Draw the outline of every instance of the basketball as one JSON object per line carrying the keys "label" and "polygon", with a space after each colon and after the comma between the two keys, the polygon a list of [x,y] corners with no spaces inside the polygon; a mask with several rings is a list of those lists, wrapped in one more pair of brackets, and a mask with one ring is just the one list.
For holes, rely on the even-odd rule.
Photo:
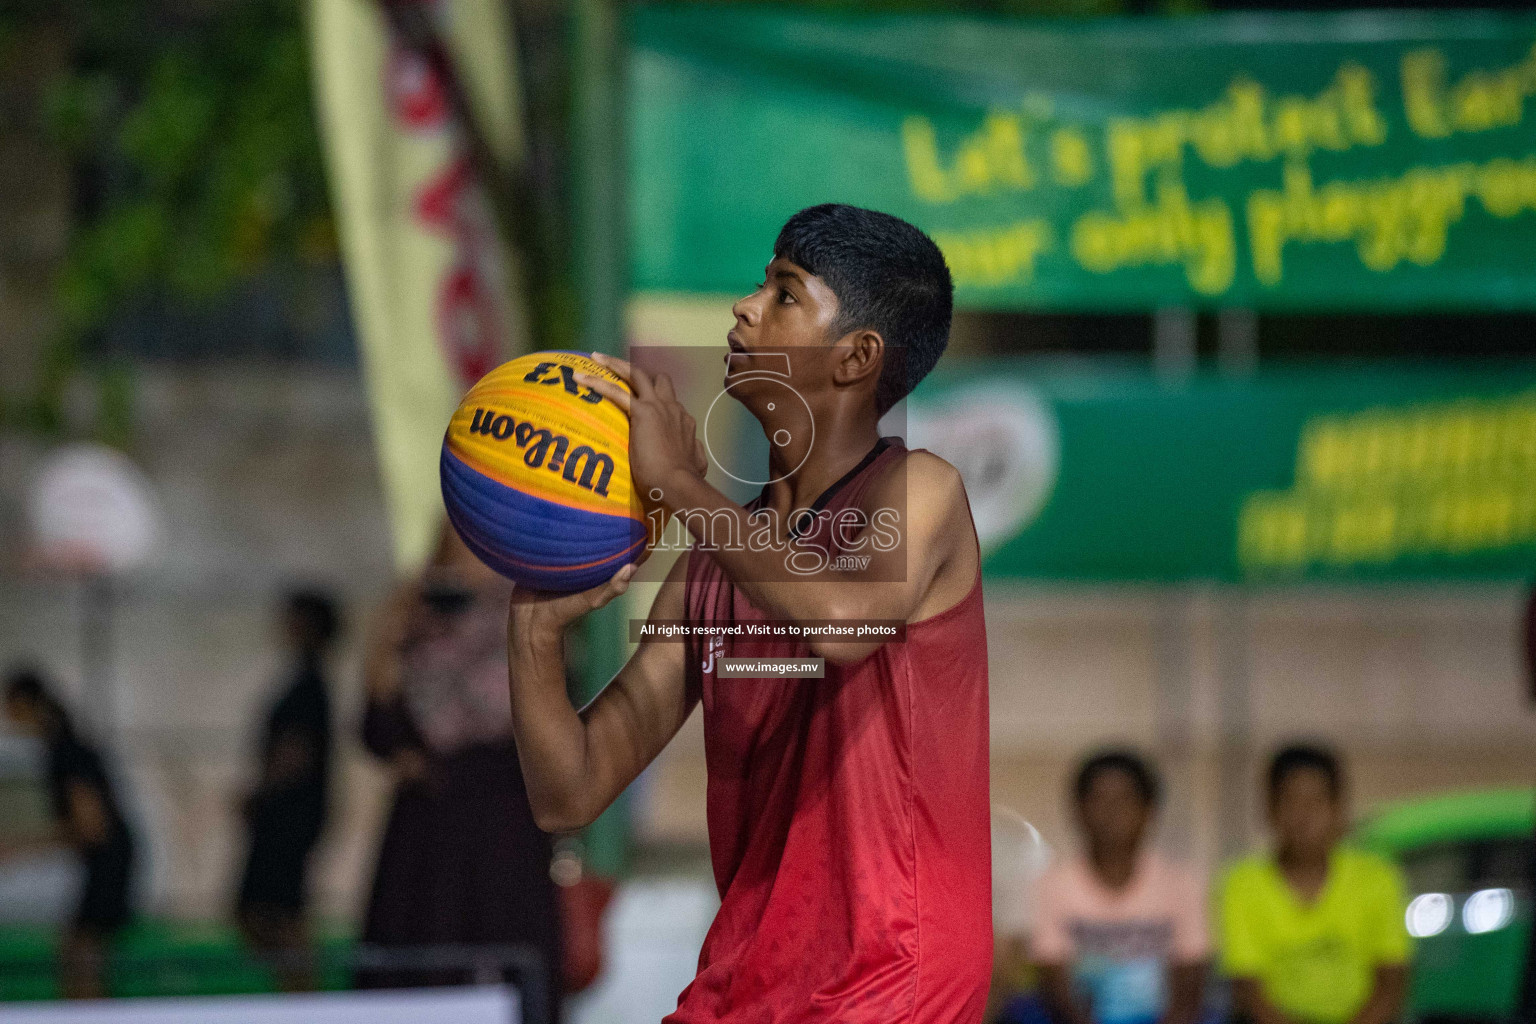
{"label": "basketball", "polygon": [[647,541],[647,520],[628,467],[629,419],[624,411],[574,378],[578,371],[620,382],[620,378],[584,354],[548,350],[519,357],[488,373],[469,391],[450,420],[440,458],[441,488],[450,522],[471,550],[491,568],[523,587],[567,593],[595,586],[644,554]]}

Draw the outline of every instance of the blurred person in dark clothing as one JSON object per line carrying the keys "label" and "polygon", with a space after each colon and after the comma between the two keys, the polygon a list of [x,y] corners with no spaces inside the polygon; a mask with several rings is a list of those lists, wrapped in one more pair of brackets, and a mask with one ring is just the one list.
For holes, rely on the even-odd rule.
{"label": "blurred person in dark clothing", "polygon": [[[557,890],[551,876],[552,841],[533,821],[513,741],[506,655],[506,617],[511,585],[476,560],[451,529],[445,529],[436,554],[421,576],[398,589],[386,603],[370,640],[364,668],[368,702],[362,730],[367,748],[391,765],[398,785],[382,844],[362,936],[364,943],[387,947],[472,944],[533,946],[542,954],[548,1007],[558,1008],[561,944]],[[440,972],[370,972],[359,977],[360,985],[379,986],[463,980]]]}
{"label": "blurred person in dark clothing", "polygon": [[106,995],[105,956],[109,943],[130,919],[134,842],[102,757],[75,728],[71,716],[38,670],[22,667],[7,674],[4,693],[6,716],[22,732],[40,739],[46,746],[46,784],[60,840],[80,857],[84,877],[78,905],[68,925],[60,949],[61,988],[65,998],[98,998]]}
{"label": "blurred person in dark clothing", "polygon": [[340,626],[335,602],[325,593],[301,589],[288,595],[283,604],[282,629],[291,656],[286,682],[268,707],[261,726],[258,781],[241,805],[248,832],[248,852],[237,896],[237,919],[246,941],[259,953],[280,958],[279,983],[287,990],[313,987],[306,963],[309,858],[323,831],[327,810],[333,729],[325,660]]}
{"label": "blurred person in dark clothing", "polygon": [[1088,758],[1078,770],[1072,787],[1073,809],[1083,844],[1079,855],[1060,859],[1040,878],[1032,953],[1040,971],[1040,994],[1055,1024],[1193,1024],[1200,1014],[1209,953],[1204,882],[1183,867],[1150,849],[1149,834],[1161,797],[1161,782],[1148,760],[1132,750],[1106,750]]}

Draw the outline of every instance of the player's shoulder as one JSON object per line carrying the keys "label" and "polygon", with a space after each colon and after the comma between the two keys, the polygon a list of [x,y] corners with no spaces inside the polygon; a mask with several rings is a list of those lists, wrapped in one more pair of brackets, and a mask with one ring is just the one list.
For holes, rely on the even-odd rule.
{"label": "player's shoulder", "polygon": [[907,450],[904,454],[903,466],[910,477],[918,477],[930,482],[948,481],[964,485],[959,470],[946,460],[928,449],[917,448]]}
{"label": "player's shoulder", "polygon": [[958,469],[941,457],[925,449],[910,449],[902,454],[901,466],[902,472],[887,475],[888,486],[903,486],[908,495],[937,500],[947,504],[958,503],[964,500],[965,492],[963,479]]}

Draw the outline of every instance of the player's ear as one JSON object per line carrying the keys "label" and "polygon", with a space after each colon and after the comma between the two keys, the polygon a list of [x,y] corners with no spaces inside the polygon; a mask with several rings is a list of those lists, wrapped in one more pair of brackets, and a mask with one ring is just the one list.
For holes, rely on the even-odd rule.
{"label": "player's ear", "polygon": [[849,385],[878,377],[885,348],[884,340],[878,332],[871,329],[861,329],[849,333],[837,341],[834,371],[834,382],[840,385]]}

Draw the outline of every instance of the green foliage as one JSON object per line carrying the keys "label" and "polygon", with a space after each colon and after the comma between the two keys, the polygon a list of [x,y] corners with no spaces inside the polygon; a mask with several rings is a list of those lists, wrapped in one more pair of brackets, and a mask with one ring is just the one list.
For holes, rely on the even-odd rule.
{"label": "green foliage", "polygon": [[81,40],[82,67],[60,84],[54,105],[53,136],[82,163],[99,167],[107,180],[97,211],[77,224],[60,295],[67,324],[78,330],[96,329],[125,302],[154,290],[177,300],[205,301],[275,262],[326,259],[333,255],[320,150],[313,117],[303,29],[297,0],[245,0],[215,6],[200,20],[157,32],[150,4],[119,4],[144,8],[145,20],[125,37],[118,34],[94,47],[89,36]]}
{"label": "green foliage", "polygon": [[[61,391],[79,370],[80,345],[122,312],[152,297],[182,305],[208,302],[242,281],[274,269],[333,259],[336,251],[310,91],[309,70],[300,0],[231,0],[192,7],[139,0],[78,0],[60,5],[24,0],[0,20],[0,45],[23,45],[29,31],[63,31],[71,44],[68,69],[48,87],[35,118],[49,140],[67,153],[76,171],[77,208],[56,288],[59,334],[45,357],[37,407],[28,418],[40,427],[57,426]],[[122,372],[104,373],[101,411],[124,410]]]}

